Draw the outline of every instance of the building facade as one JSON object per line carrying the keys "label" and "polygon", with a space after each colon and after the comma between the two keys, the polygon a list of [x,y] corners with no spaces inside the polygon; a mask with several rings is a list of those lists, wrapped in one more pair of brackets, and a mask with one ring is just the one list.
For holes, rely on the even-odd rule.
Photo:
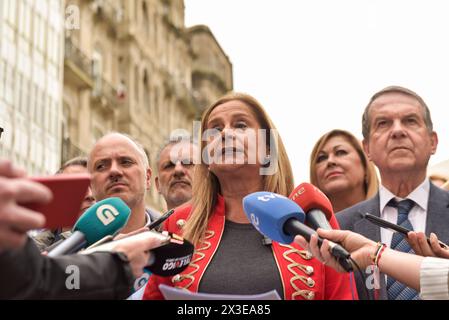
{"label": "building facade", "polygon": [[26,168],[29,174],[52,174],[58,169],[61,159],[62,86],[64,41],[63,28],[63,0],[1,0],[0,8],[0,125],[4,130],[0,143],[0,157],[11,159],[14,163]]}
{"label": "building facade", "polygon": [[[154,177],[157,173],[156,157],[160,147],[174,130],[181,129],[192,132],[193,121],[199,119],[203,110],[214,100],[232,89],[232,64],[208,28],[204,26],[186,28],[184,22],[184,0],[66,0],[66,10],[79,10],[80,28],[66,29],[65,38],[63,106],[62,111],[62,160],[87,153],[97,139],[109,131],[117,131],[129,134],[141,142],[148,153]],[[148,205],[159,210],[164,210],[164,200],[158,194],[153,184],[147,200]]]}

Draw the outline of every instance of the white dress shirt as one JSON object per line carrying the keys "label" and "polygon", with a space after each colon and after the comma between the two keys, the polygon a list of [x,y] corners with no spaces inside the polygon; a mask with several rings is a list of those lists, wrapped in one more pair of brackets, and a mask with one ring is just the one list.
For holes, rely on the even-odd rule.
{"label": "white dress shirt", "polygon": [[[394,198],[398,201],[409,199],[414,201],[415,205],[408,214],[408,218],[413,226],[414,231],[419,232],[425,232],[427,212],[430,184],[429,179],[426,178],[422,183],[405,198],[399,198],[382,185],[379,188],[380,206],[381,218],[397,225],[398,213],[397,208],[388,206],[387,205],[390,200]],[[381,242],[385,243],[388,246],[390,246],[394,232],[384,228],[381,228]]]}

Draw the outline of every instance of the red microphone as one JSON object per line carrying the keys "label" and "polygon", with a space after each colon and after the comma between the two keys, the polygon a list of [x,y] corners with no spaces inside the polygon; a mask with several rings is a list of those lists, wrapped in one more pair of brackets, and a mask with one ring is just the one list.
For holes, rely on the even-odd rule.
{"label": "red microphone", "polygon": [[334,214],[331,202],[323,192],[313,185],[309,183],[302,183],[296,187],[290,195],[289,198],[301,207],[306,214],[306,218],[305,222],[314,229],[320,228],[329,230],[333,229],[329,223],[329,222]]}

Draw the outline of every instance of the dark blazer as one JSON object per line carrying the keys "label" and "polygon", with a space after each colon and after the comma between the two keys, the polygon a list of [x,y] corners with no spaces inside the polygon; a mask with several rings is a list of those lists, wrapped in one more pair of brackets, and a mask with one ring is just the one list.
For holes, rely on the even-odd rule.
{"label": "dark blazer", "polygon": [[[362,202],[344,210],[336,214],[337,219],[342,230],[349,230],[360,234],[374,241],[380,241],[381,237],[380,228],[368,221],[362,218],[361,213],[369,213],[380,217],[380,207],[379,192],[372,198]],[[429,197],[426,222],[426,234],[435,233],[442,242],[449,243],[449,192],[441,189],[430,183]],[[357,287],[359,295],[359,299],[368,299],[365,290],[366,286],[361,277],[356,272]],[[387,299],[387,295],[385,281],[385,277],[382,275],[381,280],[380,299]],[[365,274],[368,276],[371,274]]]}
{"label": "dark blazer", "polygon": [[[113,253],[96,253],[89,255],[72,255],[50,258],[42,255],[32,240],[29,239],[24,248],[17,250],[12,250],[0,253],[0,299],[124,299],[129,296],[134,280],[129,264],[121,255]],[[66,282],[69,276],[75,273],[66,268],[71,265],[79,267],[79,289],[69,290],[66,286]]]}

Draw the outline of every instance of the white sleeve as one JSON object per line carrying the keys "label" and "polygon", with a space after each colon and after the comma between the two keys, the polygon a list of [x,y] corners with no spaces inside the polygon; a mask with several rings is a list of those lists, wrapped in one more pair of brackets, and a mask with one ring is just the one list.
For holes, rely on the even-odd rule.
{"label": "white sleeve", "polygon": [[449,276],[449,259],[445,259],[429,257],[426,257],[423,261],[421,265],[420,274],[420,295],[422,299],[431,300],[449,300]]}

